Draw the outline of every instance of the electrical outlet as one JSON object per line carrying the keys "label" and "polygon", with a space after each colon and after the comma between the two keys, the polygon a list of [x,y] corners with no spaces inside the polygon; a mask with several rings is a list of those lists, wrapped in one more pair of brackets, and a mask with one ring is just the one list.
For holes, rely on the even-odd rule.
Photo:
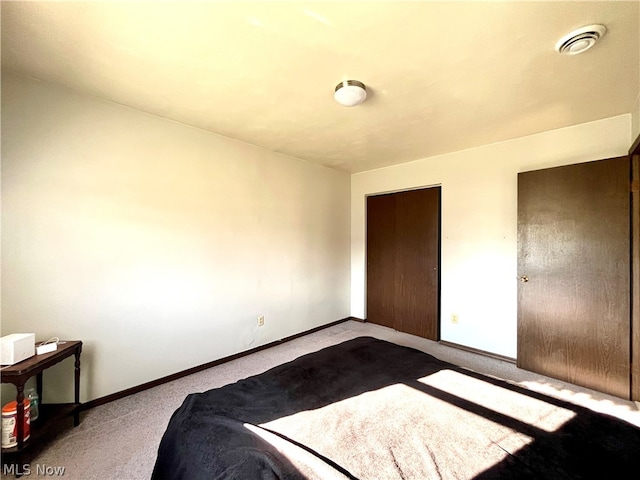
{"label": "electrical outlet", "polygon": [[258,315],[257,322],[258,326],[264,326],[264,322],[265,322],[264,316],[260,315],[259,317]]}
{"label": "electrical outlet", "polygon": [[451,314],[451,323],[456,324],[458,324],[459,320],[458,315],[457,313],[453,313],[455,314]]}

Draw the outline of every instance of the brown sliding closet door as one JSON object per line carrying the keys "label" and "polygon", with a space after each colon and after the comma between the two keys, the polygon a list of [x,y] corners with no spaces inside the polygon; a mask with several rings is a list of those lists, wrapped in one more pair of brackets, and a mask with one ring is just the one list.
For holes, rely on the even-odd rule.
{"label": "brown sliding closet door", "polygon": [[519,367],[624,398],[630,398],[630,234],[630,158],[624,157],[522,173],[518,177],[518,325],[518,344],[517,363]]}
{"label": "brown sliding closet door", "polygon": [[397,330],[435,340],[439,339],[438,321],[439,317],[439,245],[440,186],[391,194],[371,196],[367,198],[367,321],[390,327]]}

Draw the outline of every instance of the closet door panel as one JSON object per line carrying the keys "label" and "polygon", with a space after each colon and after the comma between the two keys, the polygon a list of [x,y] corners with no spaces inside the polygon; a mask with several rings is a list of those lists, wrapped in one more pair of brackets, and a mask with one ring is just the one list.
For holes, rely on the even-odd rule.
{"label": "closet door panel", "polygon": [[367,320],[405,332],[434,340],[439,340],[439,240],[440,187],[429,188],[396,193],[371,196],[367,198]]}
{"label": "closet door panel", "polygon": [[394,248],[396,235],[396,223],[395,219],[396,201],[394,196],[390,195],[367,196],[367,284],[367,320],[391,328],[395,328],[395,281],[396,257]]}
{"label": "closet door panel", "polygon": [[396,295],[398,330],[433,340],[438,340],[438,297],[439,221],[439,210],[440,188],[429,188],[399,193],[396,200],[396,230],[398,234],[396,240]]}

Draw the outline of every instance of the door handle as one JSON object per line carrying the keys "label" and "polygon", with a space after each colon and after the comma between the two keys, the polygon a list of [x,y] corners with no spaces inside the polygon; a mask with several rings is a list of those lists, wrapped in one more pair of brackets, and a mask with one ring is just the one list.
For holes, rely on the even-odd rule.
{"label": "door handle", "polygon": [[529,281],[528,276],[524,275],[519,278],[522,283],[525,283]]}

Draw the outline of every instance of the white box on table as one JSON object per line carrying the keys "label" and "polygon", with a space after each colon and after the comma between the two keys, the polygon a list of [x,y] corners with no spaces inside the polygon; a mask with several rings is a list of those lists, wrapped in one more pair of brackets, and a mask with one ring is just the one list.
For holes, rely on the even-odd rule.
{"label": "white box on table", "polygon": [[35,333],[24,333],[22,334],[12,334],[4,336],[0,338],[0,365],[12,365],[35,355]]}

